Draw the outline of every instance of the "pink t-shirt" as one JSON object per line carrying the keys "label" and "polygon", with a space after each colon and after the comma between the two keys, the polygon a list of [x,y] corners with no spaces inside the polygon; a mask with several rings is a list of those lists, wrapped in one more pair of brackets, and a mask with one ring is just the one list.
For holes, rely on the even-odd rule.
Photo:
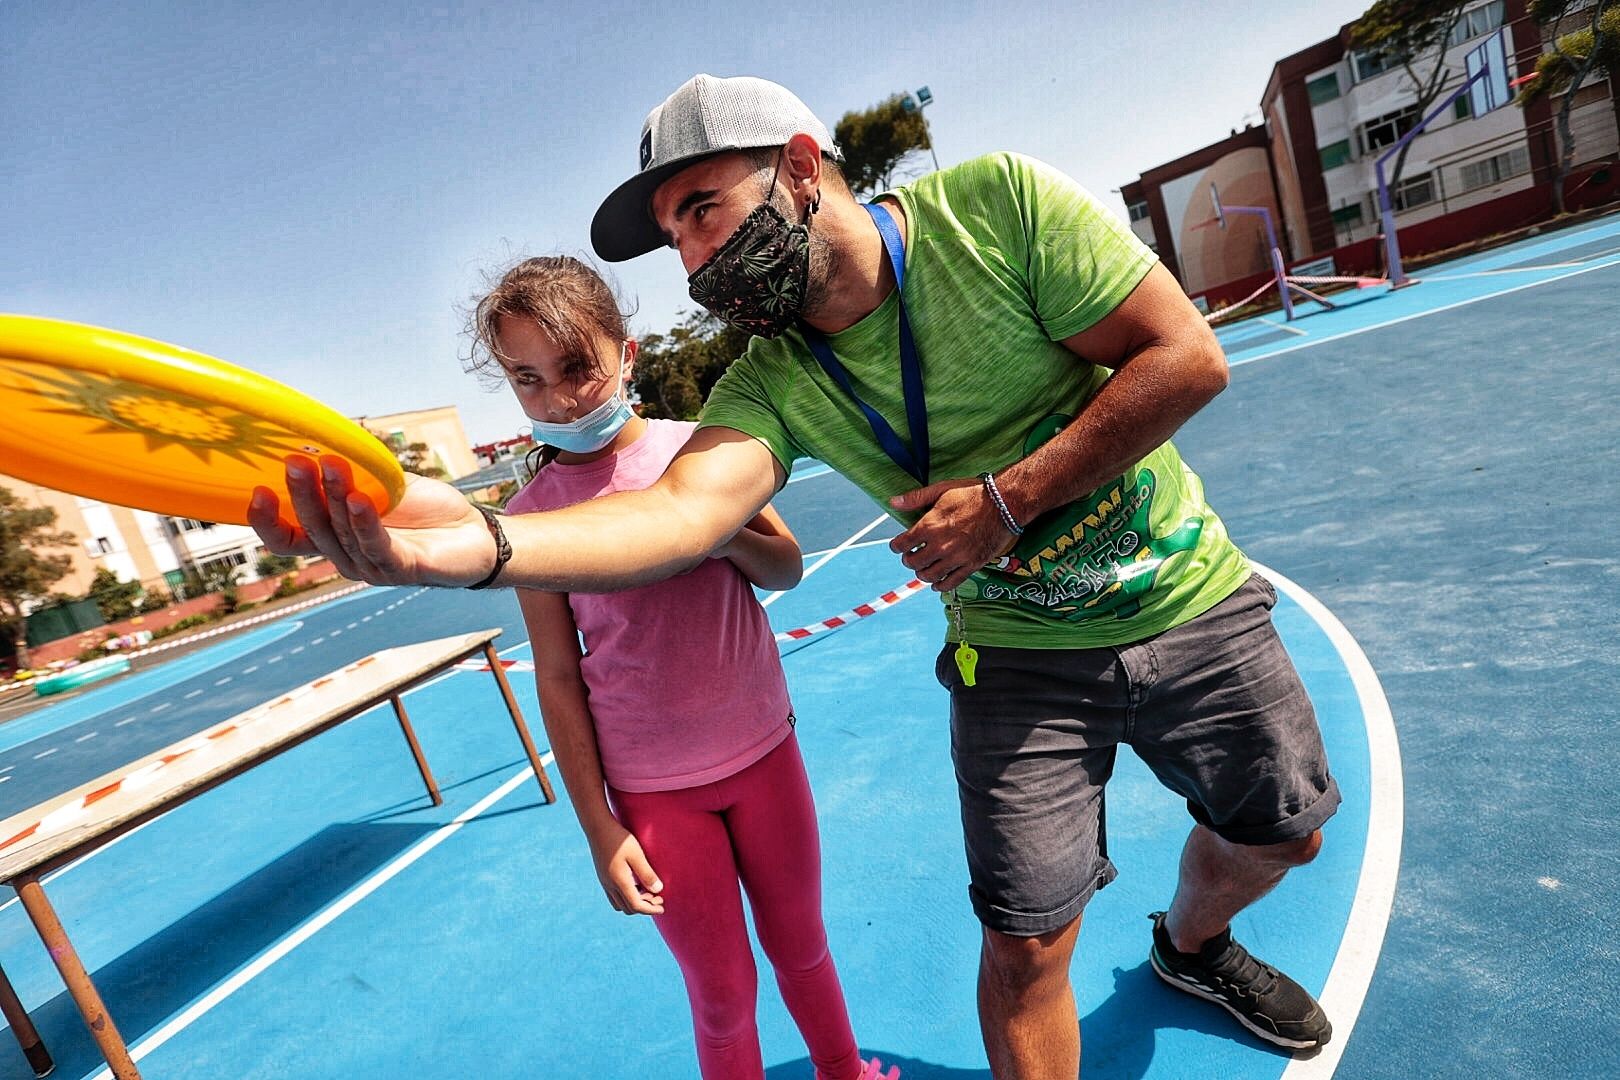
{"label": "pink t-shirt", "polygon": [[[607,783],[622,791],[641,792],[693,787],[726,777],[760,760],[789,734],[791,708],[774,636],[750,583],[728,559],[708,559],[688,573],[632,590],[601,594],[569,593],[568,601],[585,646],[581,669]],[[652,419],[641,439],[615,454],[584,464],[551,463],[507,503],[508,515],[556,509],[612,492],[650,487],[696,428],[696,424]]]}

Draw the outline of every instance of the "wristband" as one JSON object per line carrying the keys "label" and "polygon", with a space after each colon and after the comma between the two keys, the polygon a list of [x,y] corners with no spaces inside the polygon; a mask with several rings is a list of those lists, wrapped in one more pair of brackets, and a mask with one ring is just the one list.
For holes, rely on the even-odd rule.
{"label": "wristband", "polygon": [[1015,536],[1023,535],[1024,530],[1015,519],[1008,508],[997,486],[992,473],[988,471],[980,474],[979,478],[991,500],[998,512],[1004,526]]}
{"label": "wristband", "polygon": [[513,554],[512,548],[499,522],[499,515],[487,507],[475,506],[485,519],[496,545],[496,557],[494,567],[486,577],[478,582],[464,587],[471,590],[480,590],[491,587]]}

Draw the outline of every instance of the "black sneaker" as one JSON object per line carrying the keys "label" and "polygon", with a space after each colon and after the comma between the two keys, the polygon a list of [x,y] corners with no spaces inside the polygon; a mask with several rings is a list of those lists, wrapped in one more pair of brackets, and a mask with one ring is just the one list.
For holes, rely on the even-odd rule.
{"label": "black sneaker", "polygon": [[1229,929],[1204,944],[1199,953],[1181,953],[1174,949],[1164,925],[1166,912],[1151,913],[1154,926],[1150,962],[1157,975],[1171,986],[1224,1007],[1248,1030],[1269,1043],[1296,1050],[1314,1049],[1330,1041],[1332,1028],[1323,1010],[1304,988],[1274,967],[1253,957],[1242,945],[1233,940]]}

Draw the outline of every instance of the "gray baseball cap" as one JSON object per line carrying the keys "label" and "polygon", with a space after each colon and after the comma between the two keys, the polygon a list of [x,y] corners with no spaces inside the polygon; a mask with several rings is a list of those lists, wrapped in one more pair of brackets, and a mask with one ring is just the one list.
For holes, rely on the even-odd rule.
{"label": "gray baseball cap", "polygon": [[700,73],[689,80],[649,113],[643,125],[639,145],[639,172],[608,195],[596,213],[591,226],[591,242],[599,258],[613,262],[628,260],[664,245],[667,241],[652,217],[650,201],[657,187],[676,172],[703,159],[730,150],[785,145],[793,135],[804,132],[815,138],[824,153],[841,162],[842,156],[825,125],[788,89],[768,80],[744,76],[726,79]]}

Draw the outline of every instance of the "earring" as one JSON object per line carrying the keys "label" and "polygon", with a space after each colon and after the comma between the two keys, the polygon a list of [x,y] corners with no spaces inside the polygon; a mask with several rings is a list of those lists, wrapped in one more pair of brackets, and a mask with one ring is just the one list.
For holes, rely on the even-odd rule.
{"label": "earring", "polygon": [[818,188],[809,205],[809,211],[812,215],[818,213],[821,203],[821,193]]}

